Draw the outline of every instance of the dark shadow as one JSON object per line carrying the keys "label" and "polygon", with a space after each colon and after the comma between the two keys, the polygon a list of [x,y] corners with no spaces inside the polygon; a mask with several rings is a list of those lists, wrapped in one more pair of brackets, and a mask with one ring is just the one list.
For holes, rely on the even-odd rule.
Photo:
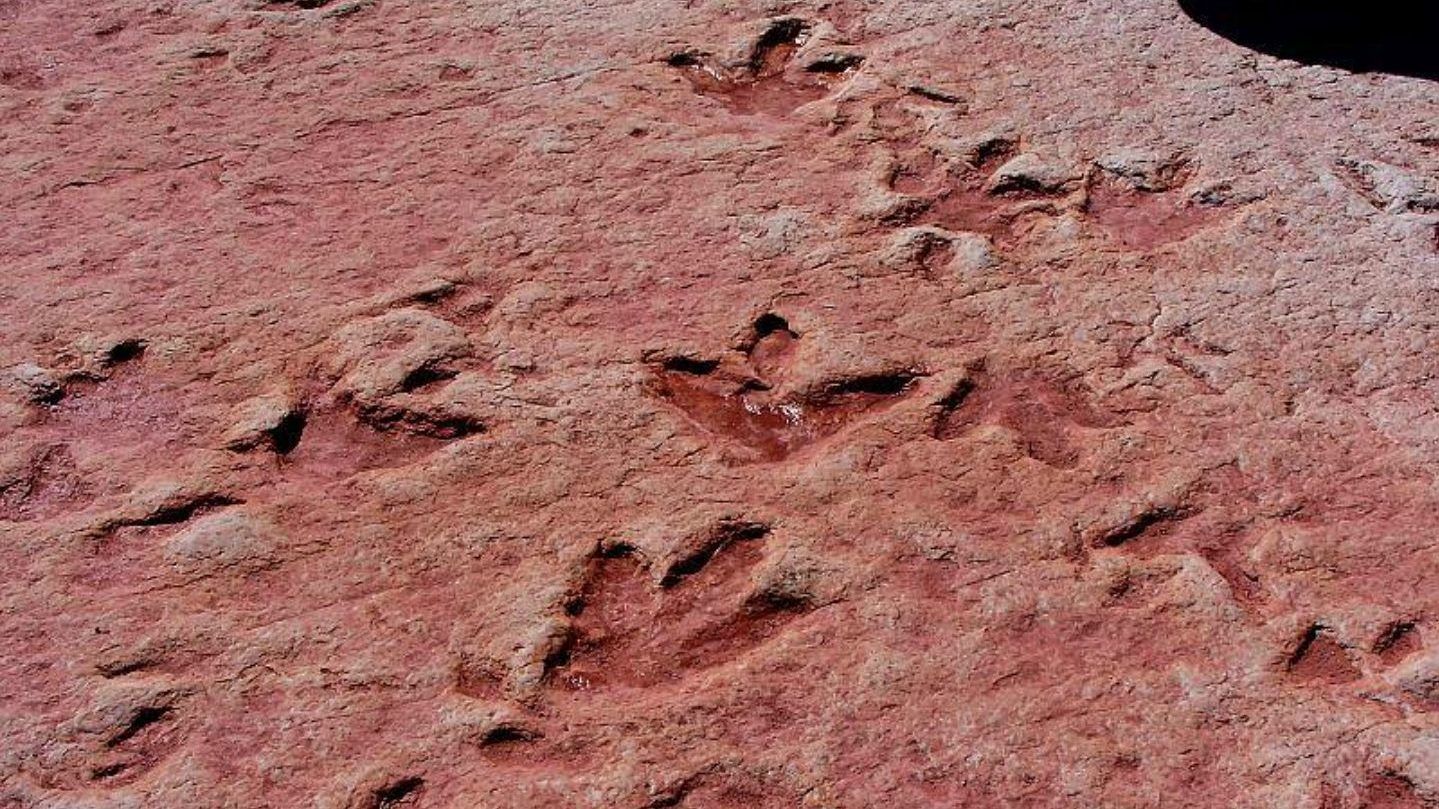
{"label": "dark shadow", "polygon": [[1198,23],[1238,45],[1305,64],[1325,65],[1355,72],[1382,72],[1439,80],[1439,0],[1246,0],[1180,0],[1181,8]]}

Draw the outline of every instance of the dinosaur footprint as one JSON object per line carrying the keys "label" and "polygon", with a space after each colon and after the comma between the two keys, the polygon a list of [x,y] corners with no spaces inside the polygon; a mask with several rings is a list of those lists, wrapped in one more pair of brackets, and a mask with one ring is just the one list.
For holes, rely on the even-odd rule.
{"label": "dinosaur footprint", "polygon": [[738,64],[727,64],[706,53],[696,50],[681,51],[669,57],[667,64],[681,72],[696,93],[720,100],[732,114],[745,116],[758,115],[782,116],[805,104],[827,96],[835,82],[858,67],[863,58],[852,54],[826,54],[810,61],[802,67],[794,64],[798,50],[811,36],[811,23],[795,18],[781,18],[771,22],[752,44],[746,59]]}
{"label": "dinosaur footprint", "polygon": [[694,673],[721,666],[773,638],[807,607],[758,593],[746,573],[760,561],[767,526],[750,523],[725,523],[718,527],[695,551],[672,564],[656,582],[634,549],[622,545],[598,554],[591,561],[581,593],[568,607],[573,621],[570,642],[548,672],[551,686],[576,692],[625,687],[642,688],[677,682]]}
{"label": "dinosaur footprint", "polygon": [[921,373],[907,370],[860,374],[837,378],[798,391],[780,392],[796,344],[801,338],[783,318],[769,313],[755,321],[753,335],[744,348],[743,357],[709,361],[673,356],[656,369],[652,389],[655,395],[683,412],[689,419],[709,433],[738,445],[754,460],[776,462],[843,430],[863,415],[884,408],[911,393]]}
{"label": "dinosaur footprint", "polygon": [[1017,432],[1028,456],[1057,468],[1074,468],[1081,454],[1075,444],[1074,428],[1095,428],[1114,427],[1117,421],[1090,404],[1084,392],[1072,383],[1033,373],[1022,373],[1006,378],[996,378],[981,370],[961,382],[941,403],[931,433],[938,440],[956,439],[982,423],[997,423]]}
{"label": "dinosaur footprint", "polygon": [[1185,187],[1196,169],[1186,157],[1172,157],[1164,160],[1132,161],[1119,158],[1101,161],[1088,180],[1085,213],[1103,228],[1128,251],[1147,252],[1167,244],[1180,241],[1203,229],[1226,211],[1216,202],[1193,198],[1185,193]]}

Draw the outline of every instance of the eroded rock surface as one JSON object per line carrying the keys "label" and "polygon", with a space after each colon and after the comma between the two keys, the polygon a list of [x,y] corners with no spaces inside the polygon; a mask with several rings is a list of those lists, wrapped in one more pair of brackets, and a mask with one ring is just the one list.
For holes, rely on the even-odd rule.
{"label": "eroded rock surface", "polygon": [[0,2],[0,261],[0,727],[0,806],[11,807],[1050,807],[1430,807],[1439,805],[1439,486],[1439,292],[1439,85],[1282,61],[1221,40],[1167,0],[620,3],[418,0]]}

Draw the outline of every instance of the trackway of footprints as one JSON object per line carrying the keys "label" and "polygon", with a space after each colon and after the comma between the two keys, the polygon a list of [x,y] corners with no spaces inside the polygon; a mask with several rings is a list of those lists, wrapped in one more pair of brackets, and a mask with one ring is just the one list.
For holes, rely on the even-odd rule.
{"label": "trackway of footprints", "polygon": [[[773,641],[813,607],[756,590],[751,574],[763,558],[770,527],[758,522],[725,522],[663,570],[631,545],[605,544],[589,560],[576,593],[564,606],[569,634],[546,662],[545,692],[560,699],[627,689],[663,688],[724,667]],[[1199,167],[1181,154],[1142,166],[1102,161],[1068,174],[1033,161],[1019,135],[981,138],[963,155],[946,155],[894,98],[877,100],[870,110],[892,163],[880,185],[903,200],[884,218],[887,225],[933,229],[939,234],[915,254],[931,277],[948,256],[944,233],[978,233],[1005,249],[1017,243],[1027,219],[1077,211],[1127,251],[1148,252],[1197,234],[1225,213],[1227,201],[1191,188]],[[447,442],[485,432],[489,425],[461,397],[438,395],[462,387],[479,365],[462,326],[441,315],[448,292],[349,323],[331,342],[337,365],[318,372],[307,389],[248,402],[247,421],[223,443],[233,453],[269,452],[286,468],[331,478],[420,457]],[[839,377],[808,388],[785,385],[804,335],[776,312],[755,320],[750,339],[737,351],[704,357],[672,356],[652,363],[649,392],[709,437],[738,450],[743,463],[779,463],[843,435],[846,430],[919,393],[929,371],[919,368]],[[175,389],[145,375],[145,341],[130,339],[111,346],[94,373],[56,380],[32,373],[24,383],[56,439],[36,446],[20,472],[0,484],[0,519],[27,522],[72,510],[92,499],[67,440],[107,423],[160,446],[174,443],[184,403]],[[1118,427],[1081,386],[1057,373],[993,371],[978,365],[934,403],[929,439],[958,442],[984,424],[1009,429],[1027,456],[1058,471],[1081,464],[1084,431]],[[780,118],[832,94],[866,64],[863,56],[847,51],[804,52],[817,26],[804,19],[770,20],[739,62],[726,62],[701,47],[675,52],[665,62],[691,89],[736,116]],[[122,788],[174,755],[185,739],[185,692],[155,689],[120,705],[102,705],[76,752],[45,786]],[[1304,685],[1343,686],[1401,666],[1425,648],[1420,620],[1388,622],[1373,638],[1345,638],[1323,620],[1306,624],[1284,651],[1278,668]],[[159,542],[171,530],[244,501],[228,495],[200,492],[144,513],[114,518],[97,529],[96,546],[108,555],[82,574],[82,582],[104,587],[102,573],[130,545]],[[1086,553],[1139,553],[1146,543],[1184,549],[1184,523],[1203,510],[1203,503],[1151,507],[1085,538]],[[1222,548],[1193,548],[1229,583],[1238,603],[1261,606],[1264,587]],[[496,725],[481,741],[493,761],[520,760],[543,735],[522,723]],[[422,793],[424,779],[410,775],[388,781],[368,793],[372,807],[404,805]],[[1365,166],[1347,166],[1341,175],[1377,208],[1415,210],[1420,202],[1386,199]],[[1398,776],[1379,774],[1365,788],[1376,805],[1410,805],[1413,788]],[[723,793],[705,773],[652,805],[680,805]],[[905,100],[955,106],[961,99],[927,88],[907,88]],[[121,680],[156,668],[152,660],[100,669],[105,680]],[[1437,709],[1430,695],[1409,693],[1406,704],[1425,712]],[[329,0],[278,1],[269,5],[315,10]]]}
{"label": "trackway of footprints", "polygon": [[[890,225],[934,227],[947,232],[980,234],[1002,247],[1014,246],[1025,220],[1074,211],[1099,227],[1123,250],[1145,252],[1185,239],[1210,225],[1231,206],[1227,186],[1193,187],[1198,165],[1184,154],[1136,156],[1124,152],[1094,161],[1087,169],[1067,168],[1026,152],[1024,137],[1007,134],[980,136],[956,153],[951,139],[935,135],[933,123],[914,111],[913,104],[964,111],[964,95],[951,89],[914,84],[879,91],[868,101],[845,100],[841,105],[867,104],[864,116],[842,112],[833,131],[844,132],[858,118],[867,119],[867,140],[883,145],[892,159],[883,187],[901,198],[883,218]],[[864,56],[848,46],[809,45],[821,26],[809,20],[787,17],[769,20],[749,44],[743,58],[724,60],[703,47],[689,47],[671,54],[666,61],[698,95],[718,100],[730,115],[784,118],[805,104],[829,97],[867,64]]]}

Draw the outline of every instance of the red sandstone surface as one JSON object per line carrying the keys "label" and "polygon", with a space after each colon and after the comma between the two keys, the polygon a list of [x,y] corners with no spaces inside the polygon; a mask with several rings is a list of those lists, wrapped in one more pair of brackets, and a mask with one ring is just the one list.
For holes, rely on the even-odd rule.
{"label": "red sandstone surface", "polygon": [[1222,40],[1165,0],[768,1],[0,0],[0,642],[0,807],[685,807],[689,809],[924,807],[1435,807],[1439,798],[1439,84],[1279,60]]}

